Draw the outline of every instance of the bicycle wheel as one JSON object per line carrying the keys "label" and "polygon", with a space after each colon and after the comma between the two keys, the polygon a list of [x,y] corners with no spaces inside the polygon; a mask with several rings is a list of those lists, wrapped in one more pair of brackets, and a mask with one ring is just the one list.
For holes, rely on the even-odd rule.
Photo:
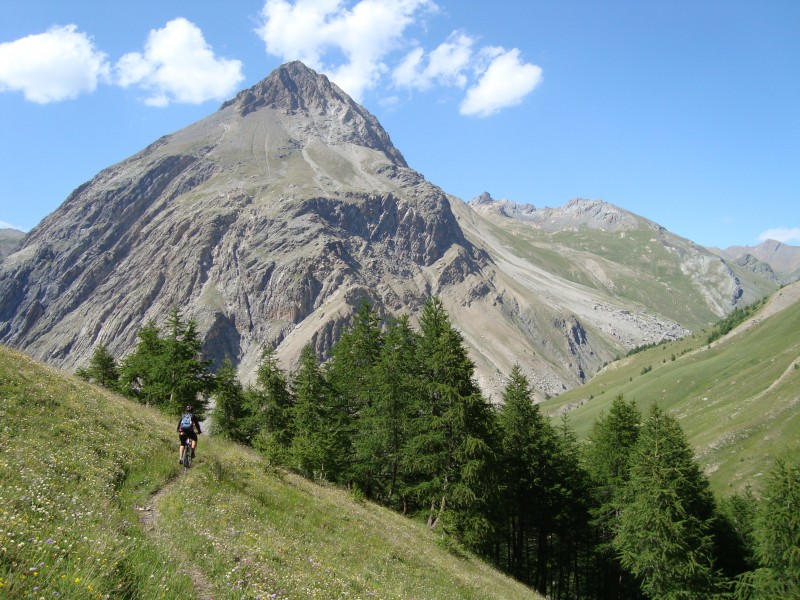
{"label": "bicycle wheel", "polygon": [[192,447],[191,440],[187,439],[184,448],[184,463],[183,461],[184,470],[188,470],[190,468],[192,459]]}

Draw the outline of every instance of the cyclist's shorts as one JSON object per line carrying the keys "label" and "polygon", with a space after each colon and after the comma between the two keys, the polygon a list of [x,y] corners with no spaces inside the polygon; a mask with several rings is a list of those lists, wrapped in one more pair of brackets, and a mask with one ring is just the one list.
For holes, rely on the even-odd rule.
{"label": "cyclist's shorts", "polygon": [[180,439],[180,444],[184,444],[187,438],[197,442],[197,433],[193,430],[189,431],[182,431],[179,433]]}

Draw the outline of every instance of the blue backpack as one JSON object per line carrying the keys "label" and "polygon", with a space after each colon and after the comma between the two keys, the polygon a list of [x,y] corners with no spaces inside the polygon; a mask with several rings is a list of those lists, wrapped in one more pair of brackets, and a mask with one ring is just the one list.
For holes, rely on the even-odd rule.
{"label": "blue backpack", "polygon": [[191,431],[193,422],[191,413],[185,413],[182,417],[180,423],[180,429],[183,431]]}

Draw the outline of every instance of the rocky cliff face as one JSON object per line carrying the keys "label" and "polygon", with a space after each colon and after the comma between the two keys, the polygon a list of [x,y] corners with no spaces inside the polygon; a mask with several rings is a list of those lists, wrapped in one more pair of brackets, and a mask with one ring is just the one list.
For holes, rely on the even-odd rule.
{"label": "rocky cliff face", "polygon": [[[120,358],[134,347],[138,330],[151,318],[160,324],[174,305],[196,321],[207,353],[218,362],[230,355],[246,381],[253,373],[264,345],[275,345],[285,368],[291,368],[304,345],[311,342],[323,357],[364,297],[385,313],[416,313],[431,294],[439,295],[470,346],[482,387],[496,397],[512,364],[520,363],[542,394],[553,394],[582,382],[614,356],[634,346],[687,333],[680,320],[618,292],[621,285],[603,257],[593,257],[595,279],[608,278],[607,287],[589,284],[537,259],[530,247],[504,251],[504,230],[485,215],[452,198],[410,168],[376,119],[328,80],[299,63],[289,63],[226,103],[212,116],[155,142],[138,154],[107,169],[82,186],[25,238],[22,248],[0,261],[0,340],[56,365],[70,369],[86,362],[99,341]],[[607,204],[589,206],[577,201],[557,215],[523,217],[544,231],[599,229],[620,235],[630,231],[635,218]],[[625,272],[625,286],[639,274]]]}

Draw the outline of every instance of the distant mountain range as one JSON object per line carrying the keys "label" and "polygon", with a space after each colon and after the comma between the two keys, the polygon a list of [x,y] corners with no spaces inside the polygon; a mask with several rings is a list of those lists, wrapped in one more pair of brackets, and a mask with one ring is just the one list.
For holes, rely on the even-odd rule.
{"label": "distant mountain range", "polygon": [[710,249],[723,258],[731,260],[746,268],[764,273],[768,278],[770,269],[774,274],[776,278],[783,283],[789,283],[800,279],[800,248],[784,244],[775,240],[767,240],[755,247],[741,246],[735,246],[722,250],[715,248]]}
{"label": "distant mountain range", "polygon": [[364,297],[383,315],[407,313],[415,317],[428,296],[439,296],[469,345],[482,389],[496,398],[513,364],[519,363],[542,398],[584,383],[606,363],[638,346],[680,337],[712,323],[735,307],[766,295],[797,275],[799,249],[784,245],[771,253],[709,251],[643,218],[603,201],[576,199],[559,208],[538,209],[483,195],[467,203],[446,193],[410,167],[377,120],[330,81],[297,61],[280,67],[261,82],[227,102],[213,115],[159,140],[128,159],[105,169],[73,192],[60,207],[22,239],[0,238],[3,250],[17,249],[0,261],[0,341],[66,369],[84,364],[100,341],[119,357],[133,349],[139,329],[151,318],[160,324],[174,305],[196,321],[207,353],[218,363],[229,355],[246,381],[253,376],[263,345],[274,345],[285,368],[293,367],[304,345],[311,343],[323,358]]}

